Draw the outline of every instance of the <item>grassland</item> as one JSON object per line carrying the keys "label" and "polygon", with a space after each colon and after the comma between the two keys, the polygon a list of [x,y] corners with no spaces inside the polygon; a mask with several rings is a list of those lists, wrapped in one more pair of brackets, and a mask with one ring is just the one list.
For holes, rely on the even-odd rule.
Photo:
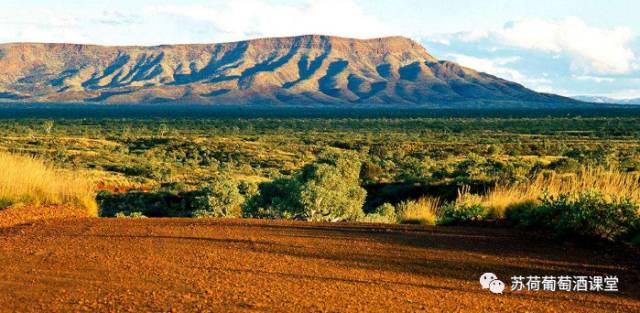
{"label": "grassland", "polygon": [[[144,108],[87,108],[54,107],[50,109],[18,110],[0,120],[0,262],[6,270],[0,284],[0,310],[38,312],[44,309],[56,311],[247,311],[447,311],[492,312],[532,310],[536,312],[581,311],[637,311],[639,306],[637,247],[640,243],[640,111],[531,112],[359,111],[310,111],[185,111],[157,108],[162,114],[153,115]],[[476,277],[490,271],[502,278],[518,275],[615,275],[620,278],[620,293],[576,292],[521,292],[506,290],[502,297],[481,290]],[[106,218],[86,218],[89,212]]]}
{"label": "grassland", "polygon": [[[137,118],[137,110],[128,108],[122,116],[88,117],[77,112],[54,111],[53,118],[27,116],[0,119],[0,151],[14,155],[27,155],[60,169],[55,173],[73,172],[73,178],[42,176],[44,181],[53,180],[65,183],[45,183],[49,194],[37,196],[35,201],[57,203],[69,201],[88,207],[90,201],[72,194],[92,194],[88,180],[99,190],[97,198],[102,216],[250,217],[362,222],[446,224],[506,220],[510,210],[526,206],[537,212],[549,200],[562,197],[579,198],[586,192],[595,193],[604,204],[619,209],[625,202],[630,204],[621,220],[634,219],[628,212],[637,211],[640,195],[638,176],[640,169],[640,114],[633,110],[621,111],[549,112],[531,111],[487,112],[399,111],[395,113],[353,110],[316,112],[281,110],[250,114],[246,110],[214,111],[198,117],[179,111]],[[23,195],[46,189],[25,184]],[[636,225],[631,223],[624,240],[632,240]],[[13,176],[23,171],[16,169]]]}

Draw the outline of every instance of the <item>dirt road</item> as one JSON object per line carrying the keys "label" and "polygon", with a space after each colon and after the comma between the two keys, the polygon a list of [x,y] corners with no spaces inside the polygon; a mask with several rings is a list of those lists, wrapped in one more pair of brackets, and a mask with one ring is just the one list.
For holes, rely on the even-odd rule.
{"label": "dirt road", "polygon": [[[637,272],[632,270],[630,257],[577,246],[532,240],[513,231],[482,228],[437,228],[414,226],[396,226],[336,225],[246,220],[126,219],[94,219],[88,218],[41,222],[0,229],[0,311],[5,312],[123,312],[232,312],[247,311],[270,312],[621,312],[640,312],[640,285]],[[620,293],[542,292],[510,292],[510,277],[516,275],[606,275],[619,276]],[[507,284],[504,295],[495,295],[481,288],[478,279],[483,272],[493,272]]]}

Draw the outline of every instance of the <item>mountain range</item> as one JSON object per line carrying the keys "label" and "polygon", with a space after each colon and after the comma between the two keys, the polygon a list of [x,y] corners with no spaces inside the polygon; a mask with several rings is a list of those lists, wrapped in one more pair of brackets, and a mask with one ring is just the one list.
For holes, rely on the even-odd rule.
{"label": "mountain range", "polygon": [[632,99],[621,99],[613,98],[602,96],[575,96],[574,99],[581,101],[592,103],[610,104],[633,105],[640,105],[640,98]]}
{"label": "mountain range", "polygon": [[21,102],[86,103],[157,103],[232,104],[332,104],[464,105],[475,104],[518,106],[534,104],[545,106],[569,105],[580,103],[575,100],[555,95],[535,92],[518,84],[447,61],[437,59],[416,42],[405,37],[390,37],[364,40],[314,35],[280,38],[268,38],[220,44],[166,45],[149,47],[135,46],[110,47],[104,46],[69,44],[13,43],[0,45],[0,101]]}

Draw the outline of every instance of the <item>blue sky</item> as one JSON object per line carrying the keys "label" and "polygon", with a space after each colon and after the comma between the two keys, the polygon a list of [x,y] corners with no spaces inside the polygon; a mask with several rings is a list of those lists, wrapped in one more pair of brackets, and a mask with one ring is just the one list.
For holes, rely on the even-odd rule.
{"label": "blue sky", "polygon": [[99,1],[77,0],[62,1],[44,0],[0,1],[0,42],[65,42],[113,45],[143,45],[221,42],[268,36],[283,36],[315,33],[365,38],[393,35],[403,35],[420,42],[436,57],[455,61],[464,65],[521,83],[536,90],[569,95],[602,95],[620,98],[640,97],[640,21],[637,17],[640,10],[640,1],[632,0],[533,1],[503,0],[468,1],[464,0],[397,0],[393,1],[333,0],[236,0],[232,1],[200,0],[169,1],[123,0]]}

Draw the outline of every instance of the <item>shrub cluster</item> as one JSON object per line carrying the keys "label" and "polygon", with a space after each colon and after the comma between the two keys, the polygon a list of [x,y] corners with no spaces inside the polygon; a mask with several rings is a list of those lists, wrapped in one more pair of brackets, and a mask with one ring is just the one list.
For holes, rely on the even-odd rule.
{"label": "shrub cluster", "polygon": [[212,178],[208,183],[196,190],[190,191],[175,190],[171,187],[163,188],[155,192],[133,192],[121,194],[102,192],[97,196],[104,216],[114,216],[120,212],[127,216],[134,212],[139,212],[145,216],[208,217],[240,217],[300,219],[314,221],[354,221],[360,219],[364,214],[362,209],[367,192],[359,185],[360,162],[353,159],[335,157],[323,159],[306,166],[299,172],[289,178],[282,178],[256,186],[245,182],[239,182],[232,177],[220,176]]}
{"label": "shrub cluster", "polygon": [[[503,219],[508,224],[518,227],[547,232],[556,238],[590,238],[614,241],[636,242],[640,240],[640,206],[630,198],[623,196],[606,194],[595,190],[584,190],[554,195],[545,194],[538,199],[514,202],[505,209]],[[457,201],[446,204],[442,209],[442,215],[438,223],[447,225],[475,223],[490,218],[496,218],[493,208],[485,207],[481,202]]]}
{"label": "shrub cluster", "polygon": [[519,226],[550,231],[554,236],[563,237],[582,237],[595,238],[613,241],[630,241],[639,234],[640,226],[640,207],[630,199],[621,196],[607,195],[592,189],[571,194],[562,194],[558,196],[544,196],[538,204],[530,202],[517,205],[510,208],[506,211],[506,219]]}
{"label": "shrub cluster", "polygon": [[240,183],[230,177],[216,176],[200,188],[192,191],[185,191],[182,187],[171,184],[165,185],[155,191],[147,192],[114,193],[107,191],[100,192],[97,197],[101,210],[100,215],[105,217],[128,216],[138,213],[150,217],[240,217],[244,206],[246,197],[250,197],[252,189],[245,183]]}
{"label": "shrub cluster", "polygon": [[483,221],[489,215],[487,209],[478,204],[459,202],[453,202],[448,204],[443,207],[443,213],[439,223],[444,225],[465,224]]}
{"label": "shrub cluster", "polygon": [[249,201],[244,213],[245,217],[264,218],[291,218],[315,221],[355,221],[364,214],[362,210],[366,195],[366,191],[361,187],[359,177],[361,164],[358,160],[340,157],[327,157],[305,167],[291,178],[283,178],[261,184],[258,195]]}
{"label": "shrub cluster", "polygon": [[359,220],[360,222],[369,223],[377,223],[392,224],[398,222],[398,217],[396,213],[396,208],[392,204],[388,203],[384,203],[384,204],[378,207],[374,211],[362,216]]}

